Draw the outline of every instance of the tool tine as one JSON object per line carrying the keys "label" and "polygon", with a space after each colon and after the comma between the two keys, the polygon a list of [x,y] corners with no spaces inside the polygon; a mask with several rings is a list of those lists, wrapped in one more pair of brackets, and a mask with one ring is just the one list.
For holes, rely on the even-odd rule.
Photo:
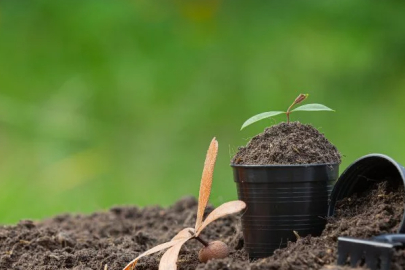
{"label": "tool tine", "polygon": [[367,267],[371,270],[376,270],[378,266],[378,261],[379,259],[378,254],[378,250],[375,250],[369,247],[368,247],[365,253],[365,263]]}
{"label": "tool tine", "polygon": [[380,269],[383,270],[389,270],[390,268],[393,253],[393,249],[385,249],[381,255],[380,260],[381,260],[380,265]]}
{"label": "tool tine", "polygon": [[350,261],[351,267],[355,268],[361,260],[362,259],[363,251],[360,249],[356,249],[352,248],[350,254]]}
{"label": "tool tine", "polygon": [[339,250],[338,254],[337,265],[345,265],[346,262],[348,257],[348,253],[346,252],[342,252],[344,251]]}
{"label": "tool tine", "polygon": [[348,240],[347,242],[347,238],[343,237],[339,237],[338,240],[338,256],[337,265],[345,265],[349,255],[350,255],[351,251],[351,244]]}

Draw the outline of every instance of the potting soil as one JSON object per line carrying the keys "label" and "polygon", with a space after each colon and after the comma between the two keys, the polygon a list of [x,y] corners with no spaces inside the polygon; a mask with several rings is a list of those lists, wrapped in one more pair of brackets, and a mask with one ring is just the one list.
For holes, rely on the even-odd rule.
{"label": "potting soil", "polygon": [[335,164],[341,162],[341,158],[339,153],[335,146],[328,141],[325,136],[312,126],[299,123],[300,122],[292,122],[290,123],[281,123],[267,128],[261,133],[251,139],[246,147],[240,147],[238,151],[232,160],[232,164],[255,165],[295,164],[326,164],[331,163]]}
{"label": "potting soil", "polygon": [[[36,222],[25,220],[14,226],[0,226],[0,269],[25,269],[39,269],[43,270],[64,269],[84,270],[97,269],[120,269],[142,252],[156,245],[170,240],[177,232],[186,227],[193,227],[196,215],[197,201],[193,198],[189,197],[180,200],[168,209],[156,206],[143,208],[133,207],[114,207],[108,211],[95,213],[90,215],[61,215],[44,221]],[[204,230],[201,236],[207,241],[220,240],[228,244],[231,250],[230,256],[225,259],[209,261],[205,264],[198,262],[197,253],[202,246],[197,240],[190,240],[181,249],[177,269],[219,270],[232,269],[238,270],[247,269],[257,270],[272,269],[343,269],[335,266],[338,236],[349,236],[361,238],[367,238],[384,233],[395,232],[402,218],[403,213],[404,195],[403,189],[390,187],[386,182],[376,185],[372,189],[343,200],[337,205],[335,217],[329,220],[325,230],[320,237],[302,237],[295,243],[289,243],[288,247],[277,251],[273,256],[255,261],[249,263],[247,255],[243,248],[243,238],[241,228],[240,215],[232,215],[213,222]],[[162,255],[161,252],[141,259],[135,269],[158,269],[159,260]],[[393,269],[403,269],[405,265],[405,253],[397,252]],[[208,206],[207,213],[213,209]]]}

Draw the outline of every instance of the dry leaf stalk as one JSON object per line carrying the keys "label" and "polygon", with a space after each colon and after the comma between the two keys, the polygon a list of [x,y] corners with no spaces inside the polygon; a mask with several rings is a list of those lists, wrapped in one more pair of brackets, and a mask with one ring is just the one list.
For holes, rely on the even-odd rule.
{"label": "dry leaf stalk", "polygon": [[168,242],[159,245],[141,254],[127,265],[123,270],[130,270],[134,269],[139,259],[145,256],[167,249],[167,250],[162,257],[159,266],[159,270],[176,270],[177,266],[176,262],[181,248],[184,243],[191,239],[197,239],[204,243],[199,236],[202,230],[209,224],[217,219],[240,211],[246,207],[246,204],[242,201],[233,201],[225,203],[215,209],[203,221],[203,214],[208,203],[212,185],[212,181],[214,168],[218,151],[218,142],[213,137],[206,156],[200,187],[197,214],[195,228],[186,228],[182,230]]}
{"label": "dry leaf stalk", "polygon": [[211,190],[212,185],[213,173],[217,155],[218,151],[218,143],[215,138],[213,138],[208,149],[205,162],[202,176],[200,185],[199,196],[197,216],[196,221],[195,228],[196,232],[201,225],[205,208],[206,208],[209,198]]}

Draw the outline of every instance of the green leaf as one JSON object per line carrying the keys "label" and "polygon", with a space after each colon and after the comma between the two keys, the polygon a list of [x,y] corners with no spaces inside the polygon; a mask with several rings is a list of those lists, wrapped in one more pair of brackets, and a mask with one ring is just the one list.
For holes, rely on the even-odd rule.
{"label": "green leaf", "polygon": [[256,115],[250,118],[244,122],[241,128],[241,130],[247,126],[248,126],[260,120],[281,114],[282,114],[286,113],[282,111],[269,111],[271,112],[266,112],[259,114]]}
{"label": "green leaf", "polygon": [[291,112],[298,111],[334,111],[334,110],[321,104],[317,104],[313,103],[315,104],[308,104],[300,106],[291,111]]}

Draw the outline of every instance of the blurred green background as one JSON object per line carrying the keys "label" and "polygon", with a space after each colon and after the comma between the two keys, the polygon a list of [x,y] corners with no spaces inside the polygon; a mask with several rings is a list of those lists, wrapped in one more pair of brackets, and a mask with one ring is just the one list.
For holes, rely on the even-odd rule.
{"label": "blurred green background", "polygon": [[25,218],[38,219],[64,212],[91,212],[119,204],[148,205],[169,205],[185,195],[197,195],[206,151],[213,135],[219,140],[220,149],[214,179],[211,203],[218,204],[237,197],[229,165],[232,154],[253,136],[275,122],[284,121],[282,116],[259,122],[239,132],[241,124],[252,115],[271,110],[285,110],[299,93],[310,93],[308,103],[321,103],[335,109],[336,113],[295,113],[291,118],[318,127],[344,155],[341,170],[360,156],[374,152],[386,153],[405,165],[405,105],[405,2],[350,1],[223,1],[219,0],[183,1],[0,1],[0,223],[9,224]]}

